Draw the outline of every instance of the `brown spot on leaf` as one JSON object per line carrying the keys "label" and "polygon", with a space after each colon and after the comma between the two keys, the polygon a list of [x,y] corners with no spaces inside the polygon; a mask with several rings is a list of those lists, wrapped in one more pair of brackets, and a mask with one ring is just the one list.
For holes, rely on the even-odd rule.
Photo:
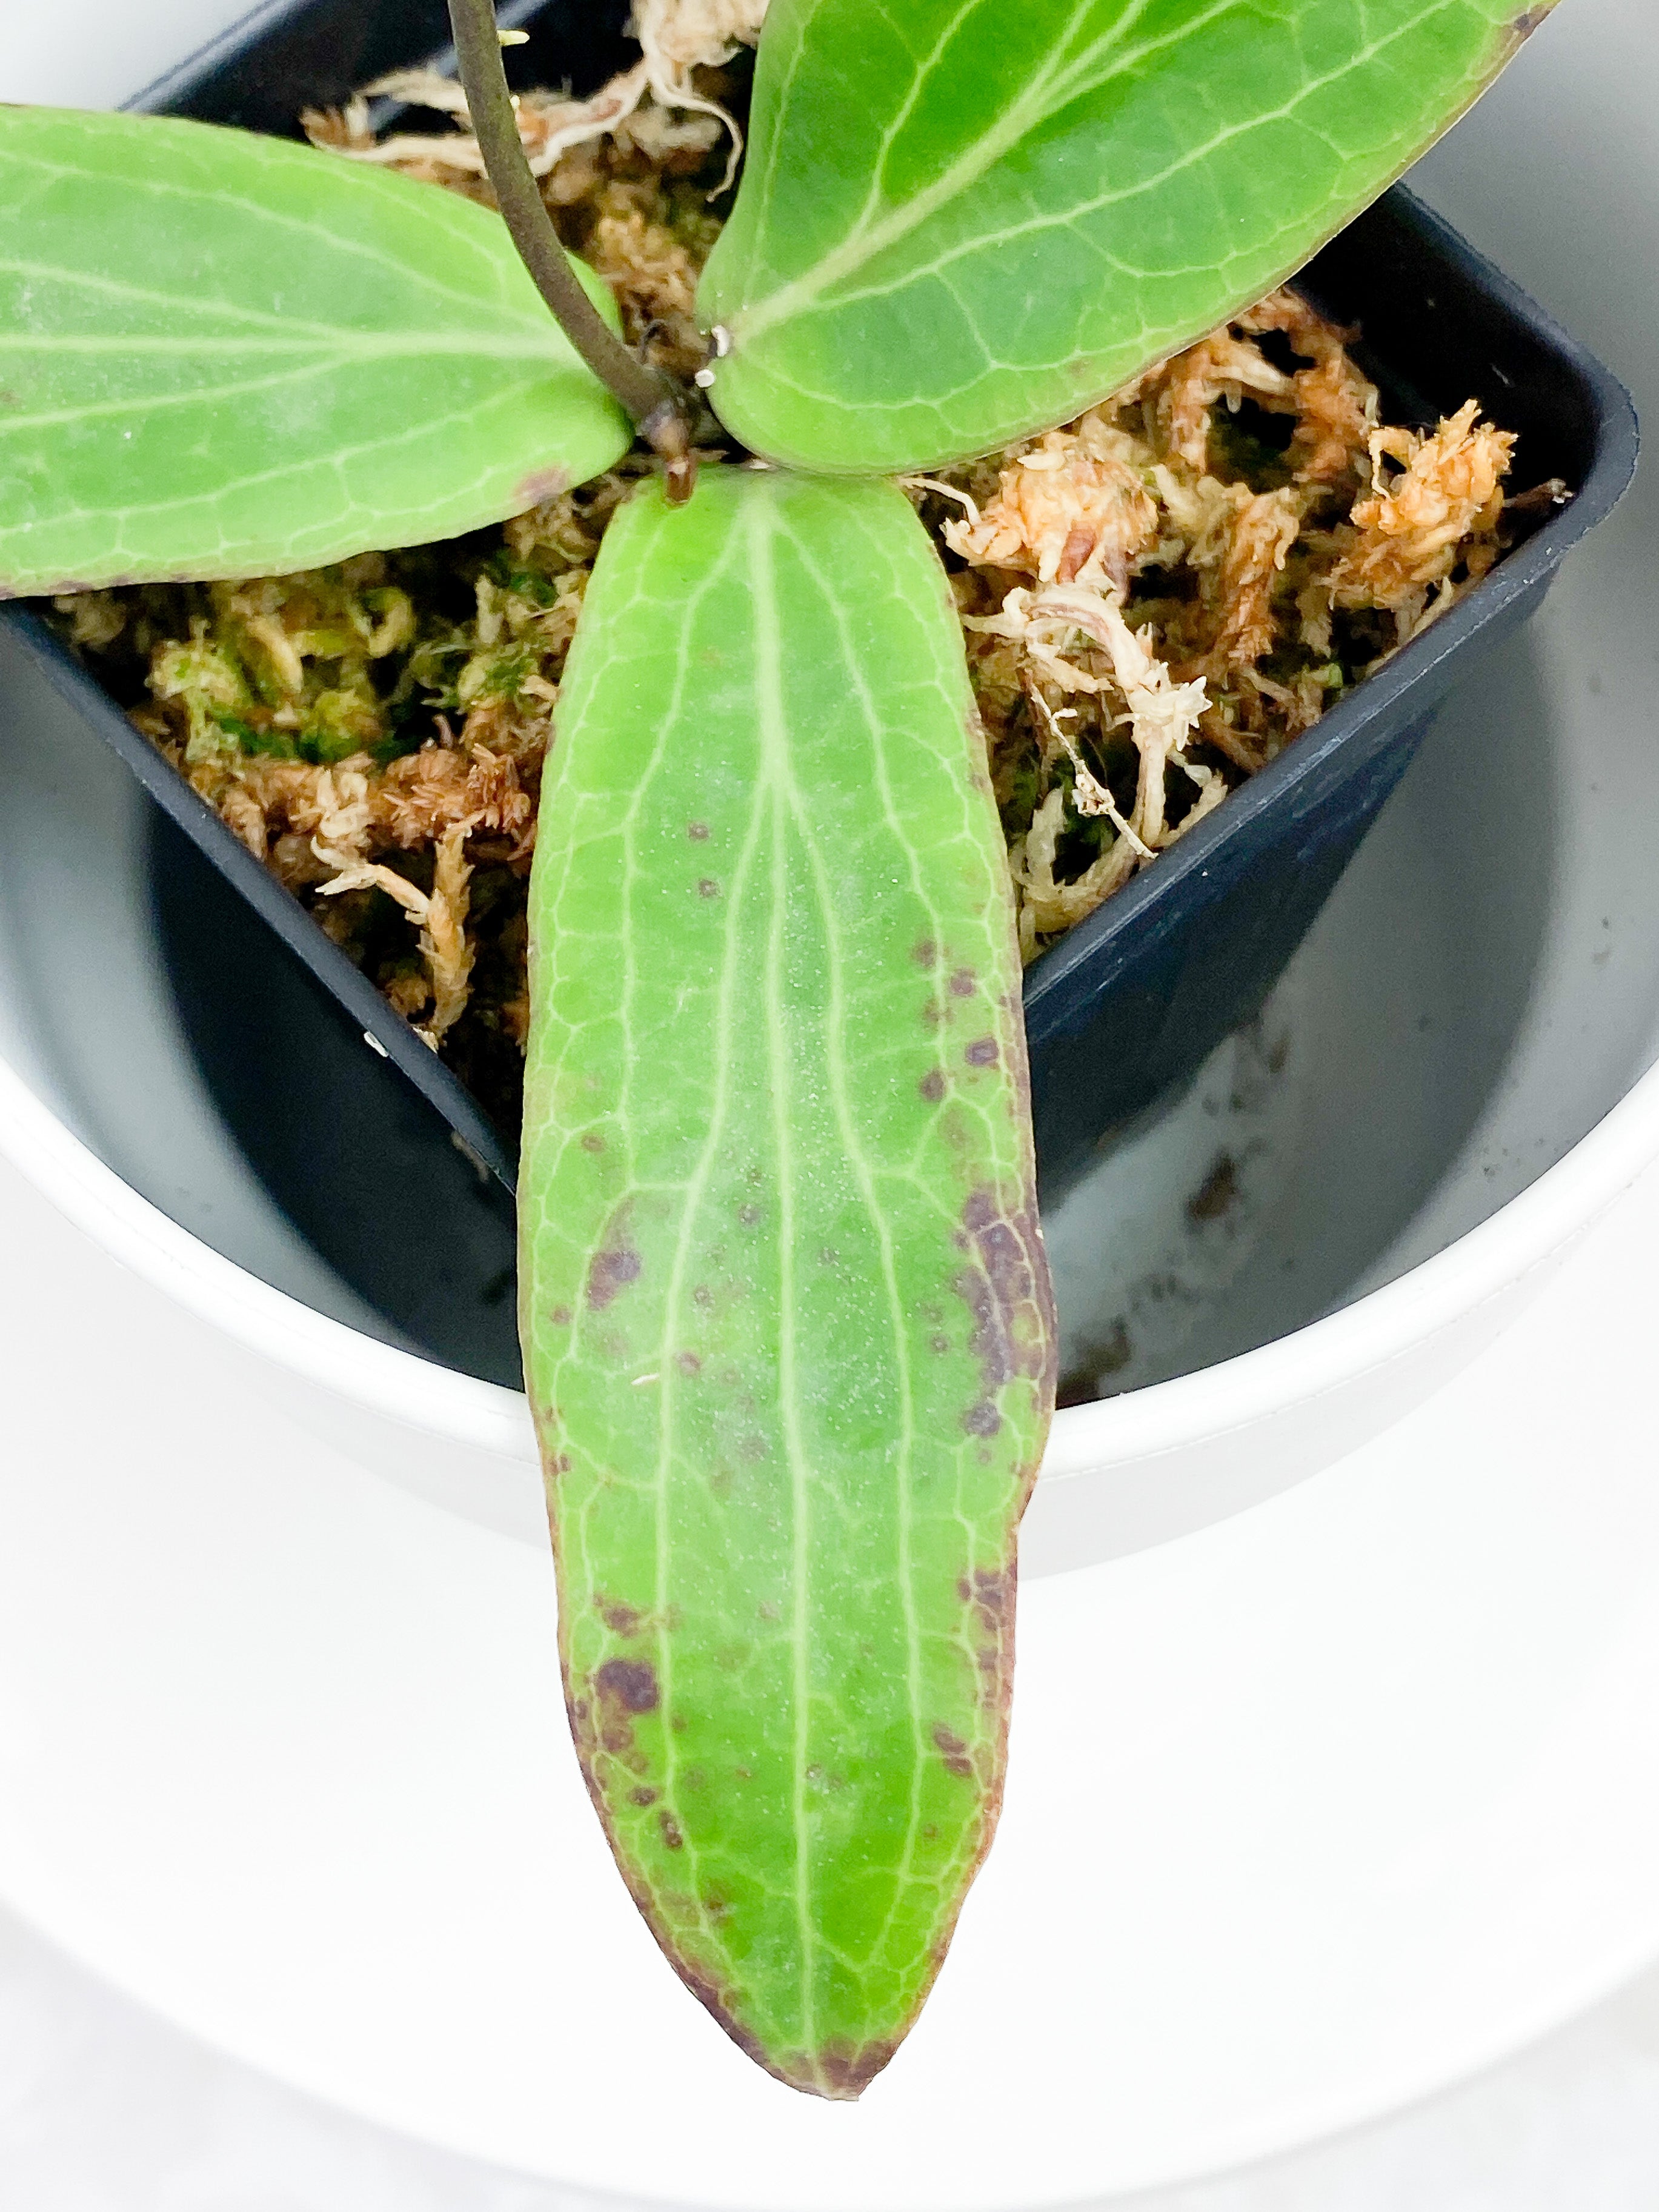
{"label": "brown spot on leaf", "polygon": [[521,508],[528,508],[556,498],[569,488],[570,478],[568,471],[558,467],[550,467],[532,472],[524,477],[516,488],[514,497]]}
{"label": "brown spot on leaf", "polygon": [[594,1711],[590,1723],[583,1703],[572,1703],[573,1723],[579,1752],[586,1765],[596,1747],[611,1754],[638,1773],[647,1765],[644,1758],[635,1750],[634,1718],[658,1709],[659,1692],[653,1668],[646,1662],[612,1657],[603,1662],[592,1677]]}
{"label": "brown spot on leaf", "polygon": [[646,1809],[656,1802],[659,1794],[657,1790],[647,1785],[637,1785],[629,1792],[629,1801],[637,1807]]}
{"label": "brown spot on leaf", "polygon": [[628,1246],[601,1250],[594,1255],[588,1270],[586,1293],[589,1305],[596,1310],[605,1309],[623,1287],[639,1279],[643,1264],[639,1252]]}
{"label": "brown spot on leaf", "polygon": [[583,1133],[580,1140],[581,1149],[592,1154],[602,1153],[605,1148],[604,1137],[599,1132],[591,1130]]}
{"label": "brown spot on leaf", "polygon": [[702,1371],[702,1361],[698,1355],[690,1351],[683,1351],[676,1355],[676,1364],[681,1372],[689,1376],[695,1376]]}
{"label": "brown spot on leaf", "polygon": [[988,1399],[978,1401],[963,1415],[963,1426],[969,1434],[989,1437],[1000,1433],[1002,1425],[1001,1416],[994,1402]]}
{"label": "brown spot on leaf", "polygon": [[951,995],[957,998],[968,998],[973,995],[976,988],[976,977],[974,970],[964,967],[955,971],[950,978],[949,988]]}
{"label": "brown spot on leaf", "polygon": [[695,842],[704,842],[708,839],[710,833],[708,827],[706,823],[695,821],[688,824],[687,836]]}
{"label": "brown spot on leaf", "polygon": [[969,1608],[969,1626],[973,1637],[981,1705],[1006,1727],[1012,1681],[1018,1565],[1012,1560],[1000,1567],[975,1569],[958,1582],[958,1595]]}
{"label": "brown spot on leaf", "polygon": [[550,1475],[560,1476],[568,1473],[572,1464],[571,1457],[568,1453],[559,1452],[550,1458],[547,1463],[548,1471]]}
{"label": "brown spot on leaf", "polygon": [[603,1704],[615,1703],[629,1714],[640,1715],[656,1711],[659,1703],[659,1691],[653,1668],[648,1662],[613,1657],[604,1662],[595,1673],[592,1682]]}
{"label": "brown spot on leaf", "polygon": [[952,1285],[968,1305],[975,1321],[970,1348],[979,1363],[984,1392],[990,1396],[1018,1375],[1042,1383],[1049,1379],[1056,1356],[1052,1294],[1034,1205],[1005,1214],[993,1190],[981,1187],[970,1194],[963,1206],[962,1248],[972,1254],[973,1263],[960,1273]]}
{"label": "brown spot on leaf", "polygon": [[945,1078],[942,1070],[936,1067],[928,1071],[922,1078],[919,1086],[921,1096],[928,1103],[936,1103],[944,1097],[945,1086]]}
{"label": "brown spot on leaf", "polygon": [[933,1744],[940,1753],[948,1770],[952,1773],[964,1778],[972,1778],[975,1769],[967,1743],[941,1723],[935,1724],[932,1731]]}
{"label": "brown spot on leaf", "polygon": [[621,1601],[605,1598],[603,1595],[596,1594],[593,1601],[595,1607],[613,1633],[627,1638],[639,1633],[644,1617],[637,1609]]}
{"label": "brown spot on leaf", "polygon": [[931,939],[924,939],[917,943],[913,949],[911,957],[915,964],[925,969],[930,969],[936,964],[939,956],[939,949],[936,943]]}
{"label": "brown spot on leaf", "polygon": [[625,1200],[615,1209],[605,1228],[602,1247],[590,1261],[586,1282],[586,1297],[589,1308],[597,1311],[606,1308],[623,1288],[638,1279],[643,1267],[641,1255],[633,1246],[630,1231],[631,1200]]}
{"label": "brown spot on leaf", "polygon": [[1528,38],[1544,21],[1551,11],[1554,0],[1543,0],[1543,3],[1528,8],[1515,18],[1512,27],[1517,38],[1523,40]]}
{"label": "brown spot on leaf", "polygon": [[758,1225],[763,1218],[762,1209],[757,1205],[746,1204],[739,1208],[738,1217],[740,1225],[749,1229]]}
{"label": "brown spot on leaf", "polygon": [[720,895],[720,884],[715,879],[706,878],[699,880],[697,887],[699,896],[705,899],[713,899]]}
{"label": "brown spot on leaf", "polygon": [[574,1317],[572,1310],[568,1305],[559,1304],[551,1309],[550,1319],[554,1327],[565,1328],[570,1326]]}
{"label": "brown spot on leaf", "polygon": [[856,2047],[839,2038],[824,2046],[817,2061],[817,2086],[823,2095],[832,2100],[854,2100],[890,2061],[897,2045],[892,2041],[873,2039]]}
{"label": "brown spot on leaf", "polygon": [[960,1577],[957,1588],[962,1601],[973,1604],[984,1620],[1000,1632],[1002,1625],[1012,1616],[1018,1581],[1013,1568],[975,1569],[970,1577]]}
{"label": "brown spot on leaf", "polygon": [[963,1057],[968,1064],[977,1066],[994,1066],[999,1061],[1000,1051],[997,1042],[994,1037],[987,1036],[971,1042],[965,1048]]}
{"label": "brown spot on leaf", "polygon": [[661,1809],[659,1817],[665,1844],[670,1850],[678,1850],[684,1848],[684,1835],[672,1813],[665,1807]]}

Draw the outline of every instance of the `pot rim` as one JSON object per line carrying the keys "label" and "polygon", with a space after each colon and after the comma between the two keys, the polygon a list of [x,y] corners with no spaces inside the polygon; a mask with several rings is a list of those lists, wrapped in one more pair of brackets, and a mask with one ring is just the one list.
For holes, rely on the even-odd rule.
{"label": "pot rim", "polygon": [[[1601,1121],[1527,1188],[1450,1244],[1390,1282],[1283,1338],[1212,1366],[1120,1397],[1058,1411],[1041,1473],[1051,1483],[1177,1451],[1246,1429],[1293,1405],[1316,1400],[1395,1361],[1510,1287],[1588,1226],[1659,1154],[1659,1063],[1644,1072]],[[351,1405],[454,1446],[523,1462],[535,1457],[532,1425],[523,1394],[450,1370],[423,1356],[381,1342],[274,1287],[207,1245],[136,1191],[66,1127],[3,1057],[0,1057],[0,1153],[93,1243],[194,1316],[255,1355]]]}

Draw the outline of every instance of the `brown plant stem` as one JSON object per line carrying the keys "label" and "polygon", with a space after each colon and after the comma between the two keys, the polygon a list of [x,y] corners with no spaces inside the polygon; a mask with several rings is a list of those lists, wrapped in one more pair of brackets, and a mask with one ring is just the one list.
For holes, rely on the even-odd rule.
{"label": "brown plant stem", "polygon": [[614,394],[665,465],[668,495],[676,503],[690,496],[696,474],[690,399],[674,381],[641,362],[605,323],[580,283],[549,216],[520,137],[517,116],[506,77],[494,0],[448,0],[459,72],[473,131],[514,243],[544,299],[579,356]]}

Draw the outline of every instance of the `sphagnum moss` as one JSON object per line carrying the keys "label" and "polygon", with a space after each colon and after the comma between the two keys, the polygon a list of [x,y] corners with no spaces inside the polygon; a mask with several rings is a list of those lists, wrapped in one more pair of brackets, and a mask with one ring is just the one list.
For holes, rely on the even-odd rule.
{"label": "sphagnum moss", "polygon": [[[1009,854],[1022,951],[1028,961],[1085,916],[1309,726],[1350,686],[1483,575],[1522,521],[1504,502],[1513,440],[1468,408],[1430,434],[1383,423],[1381,399],[1337,331],[1291,292],[1279,292],[1063,428],[908,486],[951,574]],[[132,587],[64,600],[71,635],[130,702],[135,720],[510,1130],[518,1128],[527,1021],[526,898],[539,787],[563,665],[604,530],[647,463],[642,457],[474,538],[240,585]],[[629,339],[681,376],[705,358],[694,304],[698,273],[720,231],[728,157],[725,103],[743,104],[729,78],[701,76],[712,112],[671,114],[644,93],[628,113],[606,120],[607,100],[531,100],[551,140],[581,125],[589,134],[542,162],[542,191],[566,240],[613,287]],[[307,117],[313,141],[487,200],[465,134],[375,143],[356,107]],[[391,89],[441,100],[442,82],[404,76]]]}

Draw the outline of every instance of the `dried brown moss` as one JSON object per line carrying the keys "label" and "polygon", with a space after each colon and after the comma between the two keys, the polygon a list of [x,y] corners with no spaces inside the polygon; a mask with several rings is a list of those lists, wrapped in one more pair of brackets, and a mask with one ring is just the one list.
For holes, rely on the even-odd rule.
{"label": "dried brown moss", "polygon": [[1091,912],[1318,719],[1335,698],[1448,606],[1497,559],[1508,534],[1503,490],[1515,440],[1480,421],[1474,402],[1430,434],[1382,424],[1380,397],[1347,350],[1352,340],[1286,290],[1259,304],[1064,428],[912,489],[957,569],[953,578],[1005,825],[1027,958]]}
{"label": "dried brown moss", "polygon": [[[1483,574],[1505,544],[1510,435],[1481,422],[1474,403],[1430,434],[1389,425],[1342,333],[1282,291],[1064,428],[910,488],[951,573],[1005,829],[1026,957],[1085,917],[1315,721],[1332,701]],[[473,538],[247,584],[135,588],[60,601],[71,636],[130,703],[135,720],[507,1127],[517,1126],[526,1024],[526,895],[540,779],[565,659],[603,529],[645,463],[636,456],[593,483]],[[630,339],[683,376],[705,357],[695,317],[696,279],[720,227],[709,207],[728,166],[720,80],[700,76],[698,112],[670,113],[631,81],[583,103],[539,94],[523,103],[524,129],[562,235],[613,285]],[[307,118],[314,140],[489,199],[465,135],[375,146],[357,106]],[[750,0],[696,0],[710,37],[732,41],[760,16]],[[450,94],[424,82],[397,88],[458,112]]]}

